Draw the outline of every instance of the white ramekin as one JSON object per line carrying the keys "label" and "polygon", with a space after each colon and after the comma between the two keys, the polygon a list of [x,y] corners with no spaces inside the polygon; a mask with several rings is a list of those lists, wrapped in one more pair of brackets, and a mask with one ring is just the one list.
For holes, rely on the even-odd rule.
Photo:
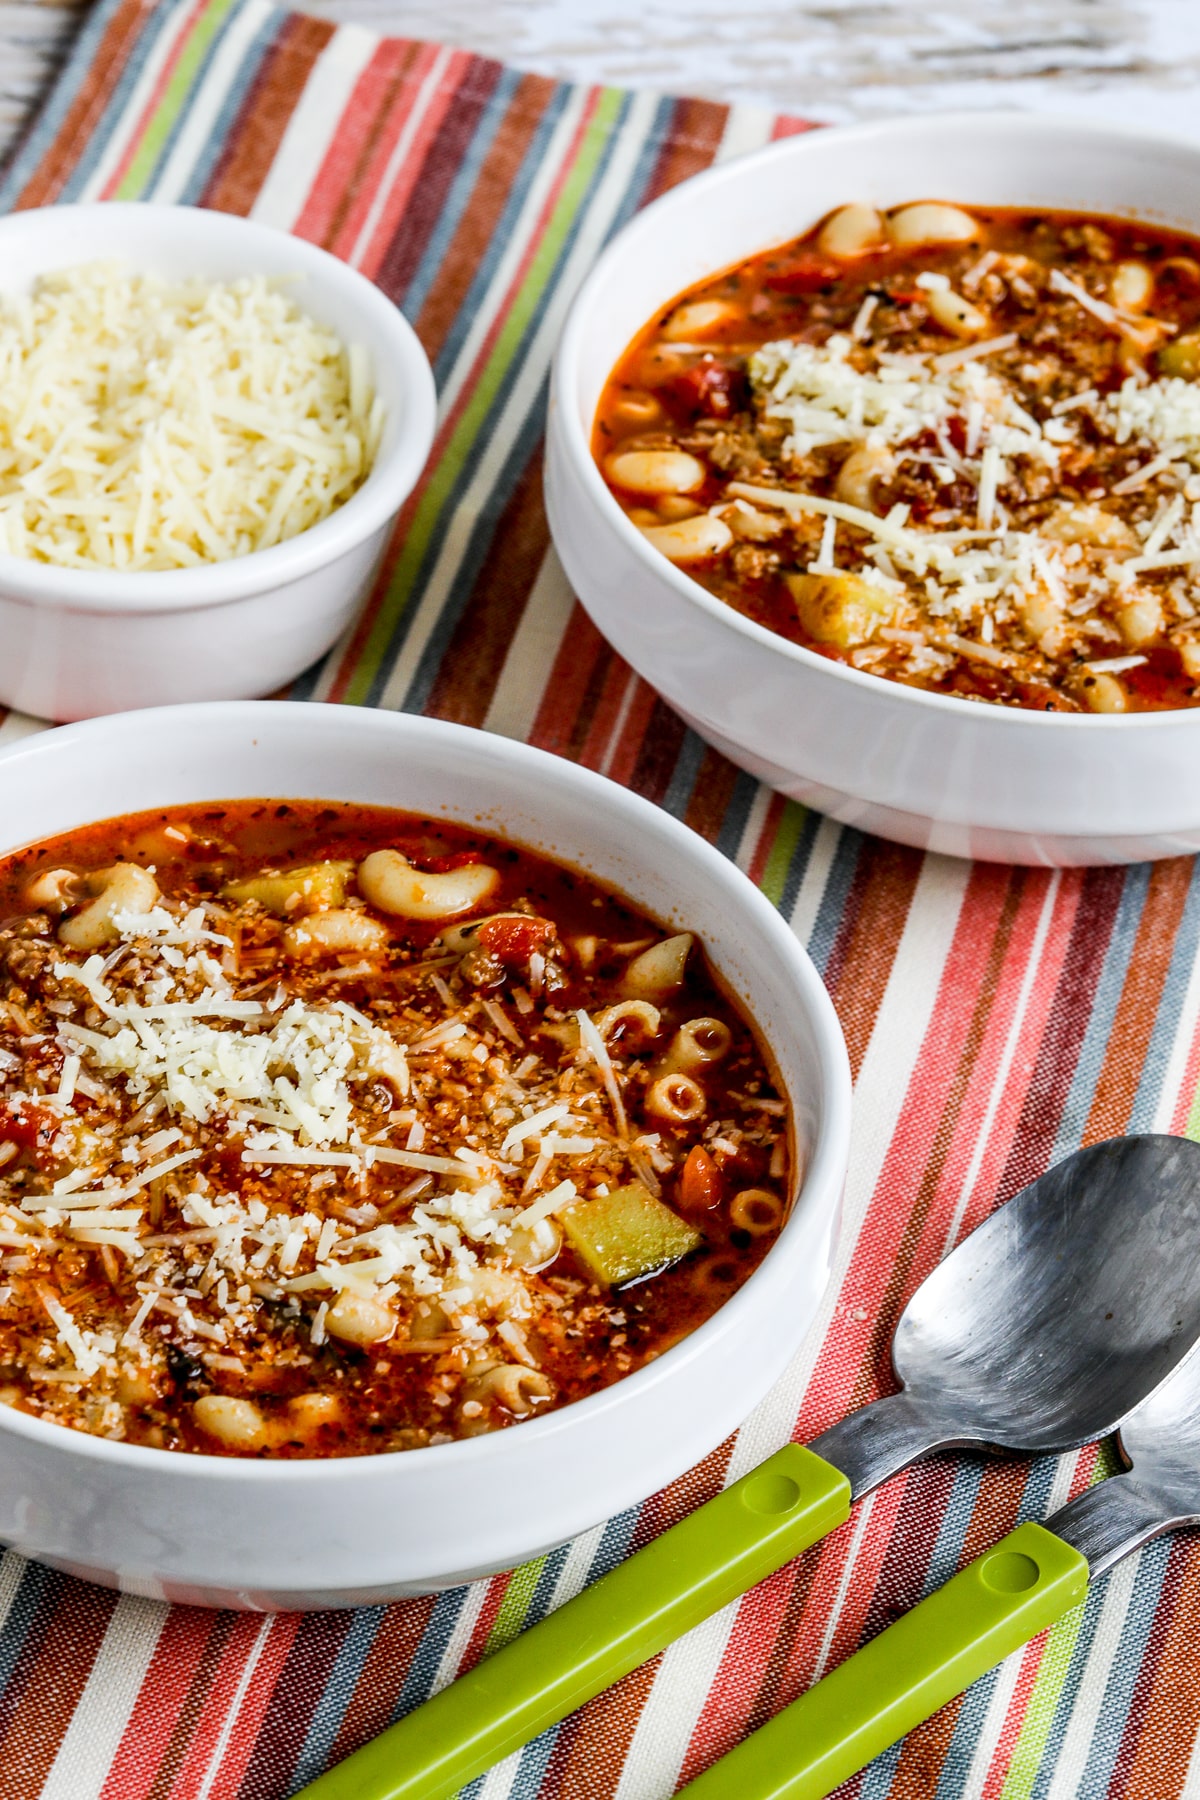
{"label": "white ramekin", "polygon": [[369,354],[372,380],[387,409],[382,443],[370,476],[346,504],[322,522],[284,543],[248,556],[194,568],[128,574],[72,570],[0,554],[0,703],[42,717],[63,720],[180,701],[241,698],[268,693],[294,677],[331,648],[368,592],[397,514],[416,482],[431,448],[435,421],[434,379],[420,342],[398,309],[362,275],[307,241],[239,217],[192,207],[134,202],[37,208],[0,218],[0,293],[26,292],[37,275],[78,264],[109,259],[171,278],[231,279],[251,274],[290,278],[289,290],[303,309]]}
{"label": "white ramekin", "polygon": [[494,830],[586,870],[665,922],[697,929],[723,979],[761,1027],[797,1120],[798,1189],[786,1227],[758,1270],[710,1321],[658,1360],[602,1393],[498,1434],[419,1451],[340,1460],[270,1463],[171,1453],[103,1441],[0,1407],[0,1540],[53,1566],[136,1593],[195,1603],[271,1610],[371,1603],[456,1583],[521,1562],[636,1502],[698,1461],[736,1427],[781,1373],[811,1324],[827,1278],[848,1151],[850,1088],[846,1051],[833,1009],[814,967],[774,908],[728,860],[673,818],[612,783],[559,759],[501,738],[423,718],[347,708],[264,703],[191,706],[119,716],[28,738],[0,756],[0,852],[94,819],[201,798],[315,797],[390,805]]}
{"label": "white ramekin", "polygon": [[1104,717],[1037,713],[944,697],[867,675],[784,640],[725,606],[651,548],[608,490],[589,450],[597,401],[610,369],[638,330],[681,291],[725,266],[806,231],[831,208],[855,199],[886,207],[923,196],[979,205],[1110,213],[1200,232],[1200,147],[1067,119],[987,113],[925,117],[803,134],[695,177],[647,208],[611,244],[579,291],[555,360],[547,455],[547,502],[556,547],[580,598],[612,645],[708,740],[761,779],[843,821],[919,847],[996,860],[1057,864],[1123,862],[1200,849],[1200,710]]}

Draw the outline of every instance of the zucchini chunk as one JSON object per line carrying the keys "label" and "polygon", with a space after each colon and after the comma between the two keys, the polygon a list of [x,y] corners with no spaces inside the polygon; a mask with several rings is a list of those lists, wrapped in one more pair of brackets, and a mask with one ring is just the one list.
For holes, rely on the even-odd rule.
{"label": "zucchini chunk", "polygon": [[1200,375],[1200,330],[1184,334],[1165,344],[1159,351],[1156,359],[1158,371],[1161,375],[1195,381]]}
{"label": "zucchini chunk", "polygon": [[571,1247],[598,1281],[610,1287],[620,1287],[655,1274],[703,1245],[704,1236],[663,1202],[653,1197],[640,1182],[612,1189],[608,1194],[569,1207],[559,1218]]}
{"label": "zucchini chunk", "polygon": [[257,901],[268,911],[281,916],[341,907],[345,902],[347,884],[354,866],[351,862],[330,861],[307,865],[301,865],[278,874],[263,874],[227,883],[221,890],[222,897],[235,901]]}

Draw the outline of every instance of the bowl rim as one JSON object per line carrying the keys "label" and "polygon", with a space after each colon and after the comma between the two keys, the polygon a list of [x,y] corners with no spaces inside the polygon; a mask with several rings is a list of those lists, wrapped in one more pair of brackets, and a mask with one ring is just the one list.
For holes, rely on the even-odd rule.
{"label": "bowl rim", "polygon": [[[434,443],[437,401],[433,372],[420,340],[399,307],[359,270],[312,242],[280,228],[212,208],[148,201],[115,201],[52,205],[14,212],[0,218],[0,239],[59,223],[68,242],[72,221],[104,213],[105,219],[150,222],[156,217],[189,215],[189,225],[201,240],[206,233],[240,237],[247,247],[247,275],[255,272],[254,244],[287,245],[299,273],[316,272],[353,294],[389,339],[388,357],[400,366],[407,391],[404,420],[391,447],[377,457],[365,481],[346,502],[322,520],[278,544],[240,556],[180,569],[147,571],[81,570],[0,552],[0,592],[6,600],[57,611],[140,615],[224,605],[281,587],[330,564],[389,522],[418,481]],[[137,260],[118,241],[113,245],[113,259]]]}
{"label": "bowl rim", "polygon": [[[26,779],[36,779],[40,756],[86,752],[88,743],[116,726],[155,733],[202,714],[219,731],[223,718],[257,723],[260,736],[275,722],[303,718],[306,729],[375,733],[402,746],[405,737],[476,742],[480,756],[560,782],[578,792],[581,819],[607,801],[628,811],[634,843],[657,831],[685,859],[690,856],[718,883],[739,894],[751,920],[764,934],[799,989],[813,1033],[821,1096],[820,1127],[800,1165],[789,1211],[776,1243],[740,1288],[688,1336],[649,1363],[594,1393],[511,1429],[410,1451],[381,1451],[359,1456],[255,1461],[200,1452],[176,1452],[107,1439],[0,1406],[0,1440],[10,1431],[52,1454],[70,1454],[132,1470],[195,1481],[219,1479],[303,1485],[390,1478],[416,1454],[420,1467],[440,1470],[451,1457],[464,1476],[514,1454],[513,1444],[532,1444],[583,1429],[602,1414],[670,1379],[741,1327],[741,1320],[771,1286],[789,1283],[795,1256],[779,1255],[791,1231],[793,1247],[799,1238],[798,1203],[806,1191],[832,1194],[832,1220],[845,1183],[850,1144],[851,1072],[845,1039],[829,993],[809,955],[778,910],[740,868],[700,834],[642,796],[607,777],[537,747],[471,727],[422,715],[290,701],[193,702],[104,716],[33,734],[0,751],[0,780],[11,765],[27,763]],[[24,846],[0,843],[0,858]]]}
{"label": "bowl rim", "polygon": [[1200,706],[1118,714],[1048,712],[968,700],[868,674],[782,637],[724,603],[650,545],[623,510],[600,474],[574,396],[587,353],[587,329],[593,294],[603,278],[636,252],[643,239],[657,234],[659,220],[675,206],[700,194],[715,198],[753,176],[762,166],[821,154],[820,145],[828,144],[831,155],[849,138],[866,143],[984,128],[1024,136],[1043,129],[1050,137],[1072,137],[1141,146],[1148,152],[1190,157],[1200,178],[1200,144],[1179,134],[1153,132],[1127,123],[1106,124],[1055,111],[1033,113],[992,107],[975,112],[960,109],[807,129],[711,166],[668,190],[631,218],[609,242],[581,284],[569,308],[552,365],[550,428],[595,511],[635,560],[726,631],[811,673],[849,684],[870,699],[884,686],[900,702],[971,721],[979,729],[1011,730],[1026,726],[1045,732],[1159,732],[1195,729],[1200,723]]}

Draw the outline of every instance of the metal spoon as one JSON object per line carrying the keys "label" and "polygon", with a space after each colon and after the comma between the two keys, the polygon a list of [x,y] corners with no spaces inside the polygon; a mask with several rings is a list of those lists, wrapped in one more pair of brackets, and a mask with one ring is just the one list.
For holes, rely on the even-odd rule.
{"label": "metal spoon", "polygon": [[809,1447],[849,1476],[855,1500],[932,1449],[976,1446],[1028,1453],[1068,1449],[1107,1435],[1175,1366],[1195,1338],[1200,1291],[1190,1259],[1200,1248],[1200,1145],[1179,1137],[1145,1136],[1111,1140],[1071,1155],[989,1216],[922,1282],[899,1320],[892,1343],[892,1362],[902,1390],[857,1411],[815,1439]]}
{"label": "metal spoon", "polygon": [[691,1800],[820,1800],[1010,1653],[1084,1600],[1087,1584],[1146,1542],[1168,1531],[1200,1524],[1200,1351],[1194,1351],[1121,1425],[1117,1444],[1130,1469],[1089,1489],[1045,1521],[1020,1526],[680,1792]]}
{"label": "metal spoon", "polygon": [[1072,1448],[1107,1434],[1170,1373],[1200,1336],[1200,1146],[1185,1139],[1151,1136],[1115,1140],[1073,1154],[991,1215],[917,1288],[896,1329],[892,1356],[902,1391],[854,1413],[805,1448],[791,1444],[302,1791],[311,1800],[446,1800],[487,1768],[589,1699],[845,1521],[851,1503],[926,1453],[955,1445],[1028,1452]]}

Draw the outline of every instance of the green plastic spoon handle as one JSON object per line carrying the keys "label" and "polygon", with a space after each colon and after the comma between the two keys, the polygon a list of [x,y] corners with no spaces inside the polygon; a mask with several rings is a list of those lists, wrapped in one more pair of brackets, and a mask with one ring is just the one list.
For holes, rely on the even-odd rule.
{"label": "green plastic spoon handle", "polygon": [[1082,1601],[1088,1581],[1088,1563],[1075,1549],[1037,1523],[1026,1523],[1012,1532],[680,1791],[681,1800],[820,1800],[1003,1659]]}
{"label": "green plastic spoon handle", "polygon": [[847,1520],[851,1485],[842,1473],[803,1446],[788,1445],[708,1502],[300,1792],[308,1800],[444,1800],[495,1763],[663,1649],[668,1644]]}

